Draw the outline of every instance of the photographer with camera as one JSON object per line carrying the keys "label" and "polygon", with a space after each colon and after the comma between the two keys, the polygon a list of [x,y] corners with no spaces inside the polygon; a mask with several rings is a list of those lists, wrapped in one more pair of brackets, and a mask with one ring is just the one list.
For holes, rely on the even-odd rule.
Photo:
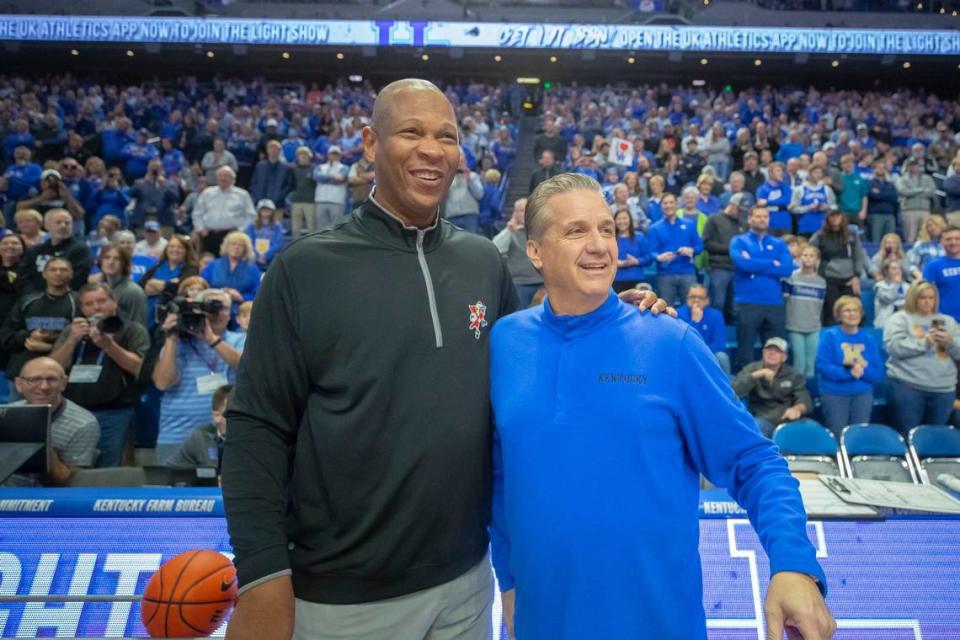
{"label": "photographer with camera", "polygon": [[163,464],[178,451],[183,442],[197,426],[205,423],[209,416],[211,395],[223,385],[235,381],[235,372],[244,346],[245,334],[227,331],[232,301],[229,294],[219,289],[207,289],[199,294],[196,299],[177,297],[166,307],[166,315],[160,324],[164,334],[164,342],[152,375],[155,386],[164,393],[160,410],[159,431],[156,448],[156,463]]}
{"label": "photographer with camera", "polygon": [[16,210],[33,209],[43,213],[56,209],[64,209],[70,214],[73,226],[72,234],[82,238],[85,234],[85,209],[71,192],[69,186],[63,182],[61,174],[56,169],[48,169],[41,172],[39,193],[33,197],[19,201],[16,206]]}
{"label": "photographer with camera", "polygon": [[[43,291],[22,296],[11,310],[0,331],[0,348],[10,356],[4,373],[11,382],[19,373],[22,367],[31,359],[49,354],[55,341],[63,329],[68,326],[79,311],[79,302],[75,293],[70,290],[72,271],[70,262],[64,257],[52,257],[45,264],[42,276],[47,286]],[[18,399],[11,385],[10,401]]]}
{"label": "photographer with camera", "polygon": [[123,451],[138,395],[136,384],[137,376],[149,346],[149,337],[144,327],[136,322],[126,322],[117,315],[118,305],[115,294],[107,284],[102,282],[87,284],[79,290],[81,316],[73,319],[69,327],[62,331],[49,356],[57,361],[69,375],[65,397],[94,414],[100,426],[98,467],[113,467],[122,464]]}

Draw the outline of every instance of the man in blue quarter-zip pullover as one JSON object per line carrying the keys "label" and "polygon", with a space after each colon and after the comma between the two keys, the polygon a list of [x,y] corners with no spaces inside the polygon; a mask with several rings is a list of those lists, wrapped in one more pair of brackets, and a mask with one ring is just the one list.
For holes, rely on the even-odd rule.
{"label": "man in blue quarter-zip pullover", "polygon": [[786,337],[785,322],[785,304],[780,280],[793,274],[794,266],[788,247],[782,240],[768,235],[769,213],[766,207],[758,206],[753,208],[748,219],[749,232],[732,238],[730,246],[730,254],[735,270],[733,282],[735,307],[737,315],[736,329],[738,342],[735,366],[736,371],[753,360],[754,345],[759,332],[764,342],[771,337]]}
{"label": "man in blue quarter-zip pullover", "polygon": [[519,640],[627,639],[706,640],[698,550],[699,473],[727,488],[747,512],[771,561],[772,576],[765,607],[769,638],[781,638],[785,627],[792,627],[808,640],[829,638],[836,627],[820,594],[827,586],[806,531],[806,518],[796,483],[774,445],[760,434],[754,421],[734,395],[725,375],[696,331],[680,321],[647,317],[622,304],[610,290],[617,264],[616,231],[597,182],[580,176],[560,175],[545,182],[529,197],[525,217],[530,261],[543,275],[548,297],[542,306],[501,318],[491,332],[491,396],[495,421],[492,541],[494,567],[504,593],[505,618]]}
{"label": "man in blue quarter-zip pullover", "polygon": [[656,289],[659,294],[671,305],[679,304],[684,298],[690,286],[697,282],[694,259],[704,248],[697,230],[696,220],[685,220],[677,215],[677,201],[673,194],[665,193],[660,201],[664,217],[650,227],[648,235],[648,243],[657,267]]}

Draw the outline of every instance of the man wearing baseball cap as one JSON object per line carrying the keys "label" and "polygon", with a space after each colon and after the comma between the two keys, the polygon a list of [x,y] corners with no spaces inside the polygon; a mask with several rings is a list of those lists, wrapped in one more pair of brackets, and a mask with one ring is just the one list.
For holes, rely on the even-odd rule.
{"label": "man wearing baseball cap", "polygon": [[341,148],[337,145],[331,145],[327,152],[327,161],[314,169],[314,179],[317,184],[315,195],[317,228],[322,229],[333,225],[343,219],[346,206],[348,167],[341,162],[342,154]]}
{"label": "man wearing baseball cap", "polygon": [[135,244],[134,256],[152,256],[159,259],[162,255],[168,241],[162,236],[159,222],[155,220],[147,220],[144,225],[144,238]]}
{"label": "man wearing baseball cap", "polygon": [[764,344],[761,360],[746,365],[735,378],[732,385],[735,392],[747,405],[749,411],[756,419],[762,433],[769,437],[776,425],[785,422],[796,420],[810,411],[813,405],[802,375],[787,364],[788,344],[785,339],[778,337],[771,337]]}

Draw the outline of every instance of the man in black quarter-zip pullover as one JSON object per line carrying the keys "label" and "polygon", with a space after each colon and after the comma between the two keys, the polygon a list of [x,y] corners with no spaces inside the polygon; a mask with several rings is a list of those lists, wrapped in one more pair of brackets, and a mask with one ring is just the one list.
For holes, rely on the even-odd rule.
{"label": "man in black quarter-zip pullover", "polygon": [[228,418],[230,435],[223,458],[223,492],[242,593],[227,635],[231,640],[285,638],[487,638],[493,583],[487,559],[491,464],[487,336],[494,321],[516,309],[516,292],[494,244],[439,219],[438,209],[457,170],[461,153],[455,112],[439,88],[422,80],[401,80],[388,86],[377,96],[371,125],[362,132],[366,153],[375,159],[376,186],[370,198],[342,224],[296,241],[276,258],[260,288]]}

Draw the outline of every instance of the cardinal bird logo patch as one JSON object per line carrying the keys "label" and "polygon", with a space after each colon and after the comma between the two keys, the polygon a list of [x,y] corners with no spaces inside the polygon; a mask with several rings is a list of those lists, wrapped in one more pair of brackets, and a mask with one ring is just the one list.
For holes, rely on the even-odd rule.
{"label": "cardinal bird logo patch", "polygon": [[475,339],[479,340],[481,333],[481,328],[487,326],[486,313],[487,307],[479,300],[474,304],[468,305],[469,313],[469,324],[468,329],[474,331]]}

